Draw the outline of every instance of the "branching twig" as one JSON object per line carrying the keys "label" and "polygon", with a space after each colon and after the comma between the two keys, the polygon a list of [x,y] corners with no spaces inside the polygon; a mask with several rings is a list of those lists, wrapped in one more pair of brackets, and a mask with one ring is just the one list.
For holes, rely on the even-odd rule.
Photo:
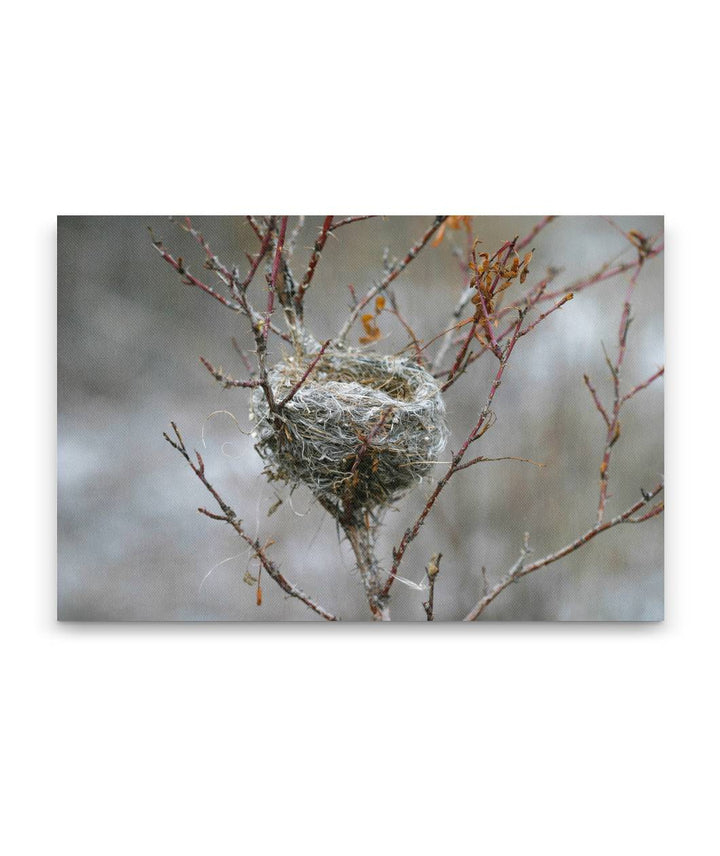
{"label": "branching twig", "polygon": [[459,450],[453,455],[448,469],[438,482],[413,526],[406,530],[398,546],[393,549],[393,562],[388,579],[383,590],[384,595],[388,594],[408,546],[414,540],[440,494],[451,478],[457,471],[471,443],[479,437],[491,412],[491,407],[495,394],[501,383],[509,358],[518,339],[522,324],[523,316],[521,312],[515,328],[515,333],[502,354],[496,375],[491,385],[487,400],[478,421]]}
{"label": "branching twig", "polygon": [[578,549],[600,534],[620,524],[627,523],[638,523],[658,514],[662,511],[662,505],[655,507],[649,514],[637,519],[633,518],[634,514],[648,504],[663,488],[662,482],[654,487],[652,491],[645,493],[643,498],[612,519],[601,524],[597,524],[567,545],[537,561],[527,565],[524,564],[524,553],[518,561],[487,594],[483,596],[466,616],[464,621],[472,621],[478,618],[492,601],[506,588],[518,579],[555,562]]}
{"label": "branching twig", "polygon": [[221,369],[215,367],[207,360],[203,357],[198,358],[202,364],[217,381],[225,388],[239,387],[240,388],[256,388],[261,384],[257,379],[253,379],[246,381],[242,381],[236,380],[229,376],[223,373]]}
{"label": "branching twig", "polygon": [[344,343],[350,330],[362,311],[375,297],[383,292],[417,256],[427,244],[445,220],[447,216],[437,216],[424,234],[408,252],[405,257],[392,268],[380,282],[373,286],[359,302],[353,307],[348,318],[337,337],[338,343]]}
{"label": "branching twig", "polygon": [[153,245],[163,259],[175,269],[180,275],[184,284],[196,287],[208,294],[227,308],[237,312],[241,311],[242,307],[221,295],[210,286],[206,284],[190,273],[186,268],[181,257],[174,258],[164,246],[161,240],[156,238],[150,228],[150,232]]}
{"label": "branching twig", "polygon": [[215,514],[202,507],[198,509],[199,512],[215,520],[220,520],[231,525],[236,532],[253,550],[265,571],[289,596],[296,598],[325,619],[331,621],[337,620],[336,616],[321,606],[293,584],[288,581],[275,564],[268,557],[263,547],[257,538],[253,539],[243,529],[242,522],[232,508],[226,503],[207,479],[203,460],[199,453],[195,451],[196,463],[191,457],[175,423],[171,422],[175,436],[174,440],[166,433],[162,434],[167,442],[181,454],[195,474],[215,500],[222,511],[222,515]]}

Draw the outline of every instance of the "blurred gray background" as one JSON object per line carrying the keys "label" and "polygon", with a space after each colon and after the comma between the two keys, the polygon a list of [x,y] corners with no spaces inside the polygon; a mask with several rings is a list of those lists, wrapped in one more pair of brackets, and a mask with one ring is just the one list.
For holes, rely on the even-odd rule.
{"label": "blurred gray background", "polygon": [[[228,526],[198,515],[196,508],[213,502],[182,459],[161,437],[174,419],[189,446],[203,448],[209,478],[244,520],[249,534],[275,539],[269,553],[291,580],[344,619],[368,620],[369,612],[348,546],[340,542],[333,522],[303,487],[295,491],[265,482],[252,443],[225,414],[208,418],[213,411],[229,409],[248,430],[248,391],[222,391],[197,360],[202,355],[237,378],[246,376],[230,336],[252,349],[247,321],[181,280],[152,247],[147,225],[205,282],[213,276],[202,269],[203,253],[191,237],[164,217],[60,217],[58,221],[58,616],[71,620],[321,620],[265,577],[261,608],[242,576],[258,566]],[[460,619],[480,597],[483,565],[492,584],[516,560],[526,530],[536,558],[560,547],[594,524],[605,427],[581,379],[587,371],[606,400],[611,388],[600,342],[613,354],[627,279],[621,276],[584,291],[518,344],[495,401],[496,426],[479,441],[476,455],[528,457],[546,463],[543,469],[512,461],[480,464],[455,476],[407,554],[400,573],[419,582],[431,554],[444,553],[435,596],[437,619]],[[643,525],[617,527],[568,557],[510,586],[488,609],[481,620],[658,620],[663,616],[663,521],[661,516]],[[340,229],[327,244],[306,301],[306,323],[320,340],[336,332],[349,306],[349,282],[360,295],[382,274],[383,248],[400,257],[426,229],[432,217],[393,217],[369,220]],[[612,463],[608,517],[625,508],[662,477],[663,465],[663,380],[659,381],[627,405]],[[562,217],[537,236],[529,285],[551,265],[564,268],[552,288],[568,283],[613,259],[631,260],[635,254],[621,234],[599,217]],[[400,307],[421,338],[444,328],[461,290],[461,275],[451,242],[462,245],[463,233],[450,231],[440,247],[429,247],[394,283]],[[663,363],[663,256],[647,263],[635,294],[624,380],[628,387],[645,379]],[[483,406],[495,367],[486,355],[446,396],[452,448],[458,449]],[[245,252],[256,250],[257,240],[243,217],[192,217],[223,261],[246,269]],[[378,554],[388,568],[392,547],[423,506],[432,484],[420,485],[385,518]],[[491,252],[507,239],[527,233],[539,217],[475,217],[474,232]],[[424,620],[423,594],[396,583],[391,601],[394,619]],[[322,217],[307,217],[292,260],[296,276],[302,275]],[[408,341],[394,318],[383,315],[378,350],[392,354]],[[662,229],[662,217],[618,217],[619,225],[653,235]],[[250,290],[257,306],[265,305],[262,270]],[[266,514],[279,497],[284,502],[271,517]]]}

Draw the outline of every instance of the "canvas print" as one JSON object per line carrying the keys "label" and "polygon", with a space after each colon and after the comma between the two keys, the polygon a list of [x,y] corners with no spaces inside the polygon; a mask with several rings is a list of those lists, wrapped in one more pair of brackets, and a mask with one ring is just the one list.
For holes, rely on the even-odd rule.
{"label": "canvas print", "polygon": [[656,216],[247,215],[247,216],[58,217],[58,618],[76,621],[357,621],[480,622],[496,620],[657,621],[663,617],[663,217]]}

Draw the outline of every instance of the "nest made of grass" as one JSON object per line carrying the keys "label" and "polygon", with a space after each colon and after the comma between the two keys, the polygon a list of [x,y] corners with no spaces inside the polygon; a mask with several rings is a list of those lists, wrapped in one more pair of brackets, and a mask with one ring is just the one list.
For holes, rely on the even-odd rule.
{"label": "nest made of grass", "polygon": [[[268,478],[307,485],[320,500],[340,517],[391,504],[428,473],[446,443],[445,407],[436,380],[413,360],[354,351],[337,351],[324,354],[295,394],[282,409],[278,422],[271,413],[261,388],[254,391],[251,415],[255,423],[256,448],[265,462]],[[287,357],[270,370],[269,380],[276,403],[283,400],[302,377],[314,355],[301,358]]]}

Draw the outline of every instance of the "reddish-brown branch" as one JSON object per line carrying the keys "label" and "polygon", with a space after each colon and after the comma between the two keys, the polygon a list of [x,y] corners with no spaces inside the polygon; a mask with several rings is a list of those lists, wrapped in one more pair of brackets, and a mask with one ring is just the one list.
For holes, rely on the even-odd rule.
{"label": "reddish-brown branch", "polygon": [[664,366],[663,366],[645,381],[637,385],[623,396],[620,403],[623,404],[635,396],[639,392],[651,385],[655,380],[664,375]]}
{"label": "reddish-brown branch", "polygon": [[280,411],[289,403],[299,390],[315,367],[325,352],[331,341],[330,338],[323,343],[320,350],[308,366],[300,379],[278,405]]}
{"label": "reddish-brown branch", "polygon": [[212,251],[208,242],[202,234],[194,228],[189,217],[185,217],[185,224],[180,226],[186,231],[191,234],[203,249],[206,255],[205,266],[216,273],[231,290],[233,294],[240,302],[243,294],[251,282],[270,245],[273,232],[273,222],[271,221],[261,240],[261,247],[257,254],[248,256],[250,265],[247,276],[241,281],[238,273],[227,268]]}
{"label": "reddish-brown branch", "polygon": [[605,447],[600,469],[600,488],[597,512],[597,520],[598,526],[603,521],[608,497],[609,477],[609,470],[613,448],[621,435],[620,414],[624,401],[620,391],[620,376],[627,348],[627,339],[628,331],[631,321],[631,299],[646,257],[645,253],[641,252],[638,257],[638,265],[630,278],[624,303],[618,331],[618,348],[616,360],[613,364],[607,359],[613,382],[614,396],[613,405],[607,429]]}
{"label": "reddish-brown branch", "polygon": [[255,379],[244,381],[236,380],[225,374],[219,369],[216,368],[207,360],[202,356],[198,358],[202,364],[215,379],[225,388],[230,388],[234,387],[243,388],[255,388],[260,385],[259,381]]}
{"label": "reddish-brown branch", "polygon": [[[553,271],[545,278],[531,288],[527,295],[516,300],[495,313],[495,318],[500,319],[520,308],[531,308],[540,302],[561,299],[569,293],[575,294],[597,283],[608,280],[623,273],[631,271],[636,275],[644,262],[662,252],[664,248],[662,243],[648,249],[634,261],[620,264],[613,267],[606,265],[588,277],[579,279],[565,288],[547,291],[546,286],[555,276],[558,271]],[[451,370],[436,371],[435,376],[439,378],[449,376],[442,388],[444,391],[452,386],[465,371],[490,348],[485,346],[481,350],[471,353],[451,378]],[[510,324],[502,333],[496,336],[498,342],[502,343],[513,330],[514,324]],[[467,318],[455,325],[450,330],[457,329],[471,323],[473,319]],[[427,348],[438,336],[426,343],[423,347]]]}
{"label": "reddish-brown branch", "polygon": [[195,474],[215,500],[223,512],[223,516],[212,513],[201,507],[197,511],[215,520],[221,520],[229,524],[236,532],[253,550],[261,565],[272,579],[290,596],[299,600],[326,620],[337,621],[337,617],[318,604],[293,584],[289,582],[267,555],[264,547],[257,538],[251,538],[243,529],[242,522],[232,508],[221,497],[205,476],[205,465],[199,453],[195,452],[197,463],[193,462],[175,423],[171,422],[176,437],[175,441],[165,433],[163,435],[167,442],[181,454]]}
{"label": "reddish-brown branch", "polygon": [[631,523],[642,523],[658,515],[664,511],[664,500],[652,508],[646,513],[639,517],[633,517],[629,518],[624,522]]}
{"label": "reddish-brown branch", "polygon": [[583,374],[583,379],[592,397],[596,407],[605,422],[607,427],[610,427],[610,418],[600,400],[596,390],[592,384],[587,374]]}
{"label": "reddish-brown branch", "polygon": [[398,546],[393,549],[393,562],[388,579],[385,584],[382,595],[387,596],[399,569],[400,564],[409,545],[415,538],[439,496],[451,478],[457,471],[469,447],[476,439],[480,437],[486,422],[491,412],[491,408],[494,397],[501,383],[509,358],[518,339],[523,319],[522,313],[516,325],[514,335],[507,345],[499,363],[496,375],[491,385],[487,399],[478,421],[458,451],[452,455],[450,466],[443,476],[439,480],[417,519],[412,527],[406,530]]}
{"label": "reddish-brown branch", "polygon": [[369,450],[373,440],[382,429],[392,409],[393,408],[389,407],[383,411],[379,420],[361,440],[355,455],[352,467],[345,479],[347,483],[347,489],[344,501],[343,518],[341,521],[345,526],[349,526],[353,525],[353,503],[352,505],[354,482],[362,460]]}
{"label": "reddish-brown branch", "polygon": [[431,225],[417,242],[410,249],[403,259],[390,270],[381,281],[371,288],[366,294],[353,308],[349,317],[337,337],[340,342],[344,342],[350,330],[362,311],[377,295],[382,293],[405,269],[418,255],[428,243],[447,217],[444,215],[436,217]]}
{"label": "reddish-brown branch", "polygon": [[246,354],[234,336],[231,337],[231,342],[235,351],[240,357],[242,362],[248,373],[253,374],[254,371],[250,362]]}
{"label": "reddish-brown branch", "polygon": [[333,232],[342,227],[348,225],[376,217],[378,215],[362,215],[360,216],[353,216],[344,218],[332,224],[329,228],[328,232]]}
{"label": "reddish-brown branch", "polygon": [[[479,287],[476,293],[481,303],[472,320],[470,328],[459,350],[454,363],[448,375],[448,379],[440,389],[444,391],[451,386],[464,363],[467,352],[475,336],[478,324],[482,322],[490,343],[489,349],[501,360],[502,353],[493,329],[492,322],[485,298]],[[501,271],[515,248],[517,237],[507,242],[494,254],[493,259],[499,256],[505,250],[505,254],[500,264]],[[493,279],[489,292],[490,296],[494,293],[501,276],[500,270]]]}
{"label": "reddish-brown branch", "polygon": [[153,245],[163,259],[175,269],[182,278],[182,282],[187,285],[197,287],[212,297],[226,307],[234,311],[241,311],[241,307],[218,293],[210,286],[204,283],[189,272],[184,266],[182,258],[174,258],[164,246],[160,239],[156,239],[151,230],[150,231]]}
{"label": "reddish-brown branch", "polygon": [[466,616],[464,621],[474,621],[481,615],[490,603],[506,588],[517,580],[559,560],[583,546],[600,534],[620,524],[642,522],[662,512],[662,504],[656,507],[649,513],[639,518],[632,518],[635,513],[646,506],[663,488],[663,483],[659,483],[639,501],[614,518],[601,524],[597,524],[574,540],[558,550],[530,564],[524,564],[526,550],[518,561],[510,570],[488,593],[484,595]]}
{"label": "reddish-brown branch", "polygon": [[635,272],[646,260],[654,257],[663,251],[664,247],[662,243],[650,250],[642,259],[638,258],[631,262],[619,264],[614,267],[604,266],[598,271],[588,277],[578,279],[572,284],[564,288],[543,294],[541,300],[545,301],[555,299],[570,291],[577,293],[593,285],[630,271]]}
{"label": "reddish-brown branch", "polygon": [[272,235],[272,227],[269,226],[262,239],[260,249],[253,257],[246,277],[240,282],[236,283],[236,287],[241,291],[245,290],[253,279],[258,268],[265,257],[270,246]]}
{"label": "reddish-brown branch", "polygon": [[324,218],[323,224],[314,245],[305,274],[301,282],[295,297],[295,308],[298,316],[302,317],[304,296],[311,282],[321,254],[324,248],[332,223],[333,215],[329,215]]}
{"label": "reddish-brown branch", "polygon": [[528,335],[535,327],[549,316],[573,299],[574,295],[571,291],[563,297],[551,308],[542,314],[532,323],[521,332],[520,336]]}
{"label": "reddish-brown branch", "polygon": [[252,215],[246,215],[246,219],[258,238],[258,239],[262,241],[262,231],[260,227],[255,219]]}
{"label": "reddish-brown branch", "polygon": [[273,311],[278,275],[287,225],[288,217],[286,216],[281,218],[279,234],[276,243],[276,247],[273,262],[272,269],[268,279],[268,297],[265,323],[263,330],[263,339],[267,342],[270,326],[270,321]]}
{"label": "reddish-brown branch", "polygon": [[516,248],[519,251],[523,249],[530,244],[531,241],[548,225],[554,220],[556,219],[556,215],[551,215],[543,218],[535,225],[528,235],[517,243]]}
{"label": "reddish-brown branch", "polygon": [[[531,288],[526,297],[495,313],[495,317],[499,319],[518,309],[531,310],[540,299],[546,286],[555,277],[553,272]],[[456,382],[462,376],[469,366],[482,356],[490,348],[486,342],[480,350],[469,354],[467,358],[455,373],[452,378],[446,381],[442,389],[446,390]],[[440,334],[448,336],[453,331],[473,322],[474,318],[467,318]],[[496,335],[497,342],[501,343],[513,332],[514,322],[506,327],[501,333]],[[449,376],[451,369],[440,371],[436,371],[434,376],[438,378]],[[463,303],[459,303],[455,313],[457,318],[462,310]],[[436,337],[425,344],[424,348],[433,343],[440,336]],[[433,365],[440,366],[440,360],[437,356]],[[439,353],[444,355],[446,348]],[[461,340],[454,344],[459,344]]]}

